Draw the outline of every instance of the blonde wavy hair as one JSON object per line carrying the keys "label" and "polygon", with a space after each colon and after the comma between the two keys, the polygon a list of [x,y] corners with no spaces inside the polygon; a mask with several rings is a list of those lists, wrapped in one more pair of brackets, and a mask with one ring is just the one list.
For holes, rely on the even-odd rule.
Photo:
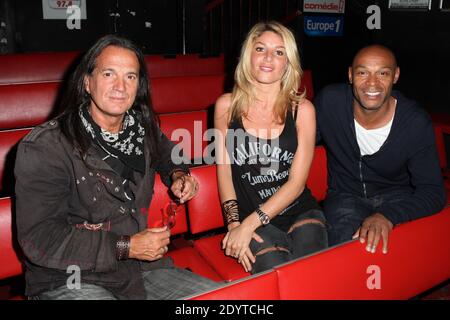
{"label": "blonde wavy hair", "polygon": [[281,88],[275,103],[274,110],[275,119],[279,119],[283,123],[285,122],[287,110],[292,110],[293,105],[297,105],[305,97],[306,91],[299,94],[298,90],[303,72],[300,64],[300,60],[295,39],[291,31],[278,22],[272,21],[258,23],[250,30],[242,46],[239,62],[236,68],[234,78],[235,82],[231,97],[230,122],[234,119],[241,121],[242,117],[246,117],[248,110],[248,106],[256,99],[256,95],[254,91],[254,84],[255,80],[251,72],[251,54],[257,38],[267,31],[273,32],[281,37],[284,43],[287,57],[287,61],[286,70],[281,80]]}

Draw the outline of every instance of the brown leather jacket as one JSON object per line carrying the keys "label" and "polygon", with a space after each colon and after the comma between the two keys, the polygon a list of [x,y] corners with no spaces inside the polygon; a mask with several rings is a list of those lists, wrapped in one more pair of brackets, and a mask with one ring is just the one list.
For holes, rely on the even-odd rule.
{"label": "brown leather jacket", "polygon": [[[84,159],[80,155],[63,136],[55,119],[35,128],[19,144],[15,167],[16,183],[16,217],[18,239],[26,257],[26,295],[33,295],[65,285],[68,277],[73,274],[66,271],[70,265],[77,265],[81,270],[81,282],[101,285],[114,293],[119,298],[146,298],[141,275],[141,271],[164,267],[172,267],[171,261],[167,259],[151,262],[143,262],[135,260],[116,261],[116,241],[120,235],[132,235],[147,228],[147,212],[153,193],[155,172],[159,172],[166,185],[170,185],[170,172],[180,167],[187,171],[187,167],[174,165],[170,158],[173,145],[161,132],[160,142],[161,150],[159,160],[150,162],[148,146],[145,151],[146,169],[144,176],[135,172],[135,184],[129,183],[134,195],[134,200],[127,200],[122,183],[123,179],[100,158],[95,145],[89,149]],[[94,228],[86,229],[82,224],[99,224]]]}

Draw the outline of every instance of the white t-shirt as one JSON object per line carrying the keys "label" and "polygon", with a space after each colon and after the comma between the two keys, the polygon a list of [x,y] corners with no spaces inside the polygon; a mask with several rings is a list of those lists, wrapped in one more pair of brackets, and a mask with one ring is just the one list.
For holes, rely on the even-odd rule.
{"label": "white t-shirt", "polygon": [[381,147],[386,140],[389,134],[391,129],[394,115],[391,120],[384,126],[379,128],[373,129],[366,129],[363,127],[354,119],[356,135],[357,140],[360,150],[361,156],[367,155],[371,155],[377,152]]}

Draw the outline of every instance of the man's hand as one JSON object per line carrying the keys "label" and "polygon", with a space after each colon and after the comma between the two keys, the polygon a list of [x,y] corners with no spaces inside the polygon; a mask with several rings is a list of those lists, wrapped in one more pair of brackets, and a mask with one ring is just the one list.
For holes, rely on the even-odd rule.
{"label": "man's hand", "polygon": [[199,187],[197,180],[192,176],[187,175],[183,174],[178,177],[176,177],[172,184],[171,189],[172,193],[178,198],[180,203],[183,203],[193,198],[197,194]]}
{"label": "man's hand", "polygon": [[153,261],[161,259],[168,250],[167,244],[168,245],[170,241],[170,233],[167,229],[167,227],[158,228],[148,229],[142,231],[130,237],[130,243],[129,258],[148,261]]}
{"label": "man's hand", "polygon": [[356,232],[353,236],[353,239],[359,237],[360,242],[363,243],[367,242],[366,250],[371,253],[375,253],[375,252],[381,237],[383,241],[383,247],[382,251],[385,255],[388,251],[388,241],[389,235],[393,228],[393,224],[385,217],[380,213],[375,213],[364,220],[360,228]]}

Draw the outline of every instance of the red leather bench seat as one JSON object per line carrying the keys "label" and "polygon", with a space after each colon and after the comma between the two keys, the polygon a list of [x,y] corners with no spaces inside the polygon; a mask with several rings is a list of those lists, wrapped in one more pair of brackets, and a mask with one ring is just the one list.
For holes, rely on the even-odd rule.
{"label": "red leather bench seat", "polygon": [[[194,163],[202,163],[203,151],[209,142],[202,140],[203,135],[207,128],[207,110],[223,92],[224,81],[223,56],[208,58],[202,58],[197,55],[188,55],[169,58],[161,56],[145,56],[146,60],[151,64],[149,68],[151,77],[150,86],[156,112],[160,115],[161,129],[169,138],[173,137],[175,143],[181,143],[184,157],[188,159],[195,159]],[[0,55],[0,124],[0,196],[12,196],[13,182],[13,160],[9,161],[5,168],[5,157],[17,143],[19,139],[12,139],[10,133],[2,134],[3,130],[33,127],[42,123],[56,114],[56,101],[62,93],[62,80],[66,78],[69,71],[80,56],[79,52],[68,52],[66,53],[44,53]],[[9,185],[5,187],[1,180],[3,175],[11,177],[8,181]]]}
{"label": "red leather bench seat", "polygon": [[[195,300],[226,299],[271,299],[294,300],[321,299],[410,299],[450,278],[450,238],[447,233],[450,226],[450,208],[446,208],[441,213],[397,226],[392,233],[390,239],[389,254],[378,252],[374,254],[369,253],[364,250],[364,245],[355,240],[285,264],[277,267],[267,273],[246,278],[232,283],[222,288],[198,295],[191,298]],[[271,291],[277,288],[279,293]]]}
{"label": "red leather bench seat", "polygon": [[313,83],[312,74],[311,70],[303,70],[303,74],[300,87],[302,93],[305,89],[306,91],[306,98],[311,101],[313,100],[314,96],[314,88]]}
{"label": "red leather bench seat", "polygon": [[213,291],[207,292],[191,298],[191,300],[279,300],[280,298],[278,284],[278,277],[275,271],[272,270],[267,272],[261,273],[229,284],[222,288]]}
{"label": "red leather bench seat", "polygon": [[14,54],[0,55],[0,84],[38,83],[60,81],[66,77],[68,72],[77,61],[80,55],[80,52],[50,52],[48,53]]}
{"label": "red leather bench seat", "polygon": [[0,114],[0,130],[29,127],[33,127],[42,123],[48,120],[53,111],[54,107],[60,88],[60,82],[46,82],[44,83],[33,83],[9,85],[0,85],[0,110],[3,110]]}
{"label": "red leather bench seat", "polygon": [[327,182],[327,157],[325,148],[322,146],[315,146],[314,156],[309,173],[307,181],[307,185],[310,190],[317,201],[321,201],[325,199],[328,185]]}
{"label": "red leather bench seat", "polygon": [[152,102],[156,113],[167,113],[182,112],[200,110],[204,110],[213,105],[219,96],[223,93],[224,81],[224,74],[218,75],[196,76],[170,77],[152,78],[150,83],[151,89]]}
{"label": "red leather bench seat", "polygon": [[[372,254],[365,251],[364,245],[355,240],[345,244],[328,249],[320,253],[275,268],[278,275],[280,294],[280,299],[409,299],[450,278],[450,240],[448,231],[450,226],[450,208],[446,208],[443,212],[396,227],[390,237],[388,254],[383,254],[379,252]],[[380,289],[374,288],[375,278],[371,278],[378,270]]]}
{"label": "red leather bench seat", "polygon": [[165,56],[163,55],[149,55],[145,56],[149,75],[150,78],[167,77],[191,76],[214,75],[222,75],[225,69],[224,64],[224,55],[216,56],[217,57],[211,56],[203,57],[193,54],[188,54],[186,55]]}
{"label": "red leather bench seat", "polygon": [[[182,248],[177,248],[169,252],[168,255],[172,257],[176,265],[182,268],[186,268],[193,272],[204,276],[216,281],[220,281],[223,279],[215,272],[210,268],[204,259],[191,247],[184,247]],[[159,175],[156,175],[155,179],[154,192],[153,198],[150,206],[148,209],[148,224],[149,228],[162,226],[162,216],[163,212],[171,201],[168,188],[163,184]],[[186,207],[183,203],[177,206],[176,213],[176,222],[171,231],[171,236],[181,235],[187,233],[188,229],[186,213]]]}
{"label": "red leather bench seat", "polygon": [[183,247],[175,250],[171,250],[166,254],[172,258],[176,266],[186,269],[202,276],[210,279],[217,282],[223,281],[223,278],[213,269],[209,265],[199,254],[194,248],[190,247]]}
{"label": "red leather bench seat", "polygon": [[159,115],[160,121],[160,126],[161,130],[170,140],[179,145],[183,152],[183,156],[188,159],[196,159],[192,162],[202,163],[203,150],[205,149],[209,142],[202,138],[207,128],[207,113],[206,109],[201,111],[196,111],[180,113],[162,114]]}
{"label": "red leather bench seat", "polygon": [[[218,192],[216,167],[212,165],[208,166],[196,167],[191,169],[191,174],[198,180],[200,187],[197,196],[187,203],[191,233],[195,235],[207,231],[223,227],[224,225]],[[221,233],[214,236],[208,236],[194,241],[194,247],[222,278],[228,281],[236,280],[249,275],[235,259],[225,256],[224,252],[221,247],[221,242],[225,234]]]}
{"label": "red leather bench seat", "polygon": [[0,198],[0,268],[0,279],[4,279],[22,274],[22,266],[17,254],[14,248],[17,245],[13,245],[13,235],[16,232],[12,232],[12,207],[10,198],[6,197],[7,198]]}

